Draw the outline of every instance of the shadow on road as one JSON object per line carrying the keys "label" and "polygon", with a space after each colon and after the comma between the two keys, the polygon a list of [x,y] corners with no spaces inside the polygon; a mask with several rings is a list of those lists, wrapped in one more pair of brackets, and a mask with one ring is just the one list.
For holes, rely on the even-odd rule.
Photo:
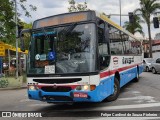
{"label": "shadow on road", "polygon": [[[42,112],[42,116],[50,117],[91,117],[100,116],[100,112],[94,111],[92,110],[95,108],[103,106],[104,108],[104,104],[103,102],[101,103],[78,103],[70,104],[56,105],[54,104],[48,107],[42,107],[44,108],[37,110],[41,112]],[[82,118],[78,118],[80,119]]]}

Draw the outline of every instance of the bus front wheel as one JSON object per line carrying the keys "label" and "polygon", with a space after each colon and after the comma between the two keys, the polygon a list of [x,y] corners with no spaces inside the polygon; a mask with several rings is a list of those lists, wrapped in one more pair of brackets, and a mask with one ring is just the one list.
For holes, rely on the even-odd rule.
{"label": "bus front wheel", "polygon": [[120,85],[118,80],[115,76],[114,83],[114,93],[107,98],[107,101],[113,101],[117,99],[119,95],[120,91]]}

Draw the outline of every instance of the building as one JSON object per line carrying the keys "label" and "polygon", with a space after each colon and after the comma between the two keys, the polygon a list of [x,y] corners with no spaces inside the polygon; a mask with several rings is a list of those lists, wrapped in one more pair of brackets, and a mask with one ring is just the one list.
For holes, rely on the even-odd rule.
{"label": "building", "polygon": [[155,36],[154,40],[160,40],[160,33],[157,33]]}
{"label": "building", "polygon": [[148,58],[149,56],[149,40],[143,40],[142,46],[143,45],[144,58]]}
{"label": "building", "polygon": [[158,40],[154,40],[152,43],[152,54],[153,58],[155,58],[160,57],[160,39]]}
{"label": "building", "polygon": [[[12,61],[12,59],[16,57],[16,47],[10,45],[2,42],[1,40],[0,43],[0,74],[5,71],[6,71],[6,74],[9,74],[10,70],[10,68],[14,67],[12,66],[17,67],[12,64],[13,59]],[[19,49],[21,48],[18,48],[18,53],[21,53],[21,55],[26,56],[27,53],[28,55],[28,50],[27,50],[24,52]],[[26,65],[27,64],[24,64],[24,69]],[[26,63],[26,62],[27,61],[23,62]],[[20,63],[21,65],[21,62]]]}

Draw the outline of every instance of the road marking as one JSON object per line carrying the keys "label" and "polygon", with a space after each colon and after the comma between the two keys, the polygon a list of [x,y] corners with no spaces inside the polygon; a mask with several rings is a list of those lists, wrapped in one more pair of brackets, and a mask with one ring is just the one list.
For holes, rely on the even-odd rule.
{"label": "road marking", "polygon": [[[134,102],[139,102],[137,103],[144,102],[148,102],[149,103],[158,102],[154,100],[154,97],[150,96],[136,96],[136,97],[122,98],[117,99],[120,100],[134,100]],[[136,100],[138,101],[135,101]]]}
{"label": "road marking", "polygon": [[130,91],[131,93],[136,94],[140,94],[142,92],[136,91]]}
{"label": "road marking", "polygon": [[40,106],[51,106],[51,104],[45,103],[42,104],[42,103],[38,104],[32,104],[28,105],[31,107]]}
{"label": "road marking", "polygon": [[120,98],[117,100],[135,100],[140,99],[149,100],[155,98],[151,96],[137,96],[135,97],[124,98]]}
{"label": "road marking", "polygon": [[[111,110],[124,109],[128,109],[141,108],[155,107],[160,107],[160,103],[150,103],[146,104],[139,104],[125,105],[115,106],[111,106],[100,108],[98,109],[101,110],[103,109],[104,110],[109,110],[113,109]],[[97,110],[97,109],[96,108],[96,110]]]}
{"label": "road marking", "polygon": [[34,100],[27,99],[23,99],[19,101],[22,102],[29,102]]}

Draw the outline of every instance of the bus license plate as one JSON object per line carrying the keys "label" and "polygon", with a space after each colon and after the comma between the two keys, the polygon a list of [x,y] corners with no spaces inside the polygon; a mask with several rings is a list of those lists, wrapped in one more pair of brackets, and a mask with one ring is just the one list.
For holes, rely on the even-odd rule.
{"label": "bus license plate", "polygon": [[79,93],[75,92],[74,95],[75,98],[87,98],[88,96],[88,94],[86,93]]}

